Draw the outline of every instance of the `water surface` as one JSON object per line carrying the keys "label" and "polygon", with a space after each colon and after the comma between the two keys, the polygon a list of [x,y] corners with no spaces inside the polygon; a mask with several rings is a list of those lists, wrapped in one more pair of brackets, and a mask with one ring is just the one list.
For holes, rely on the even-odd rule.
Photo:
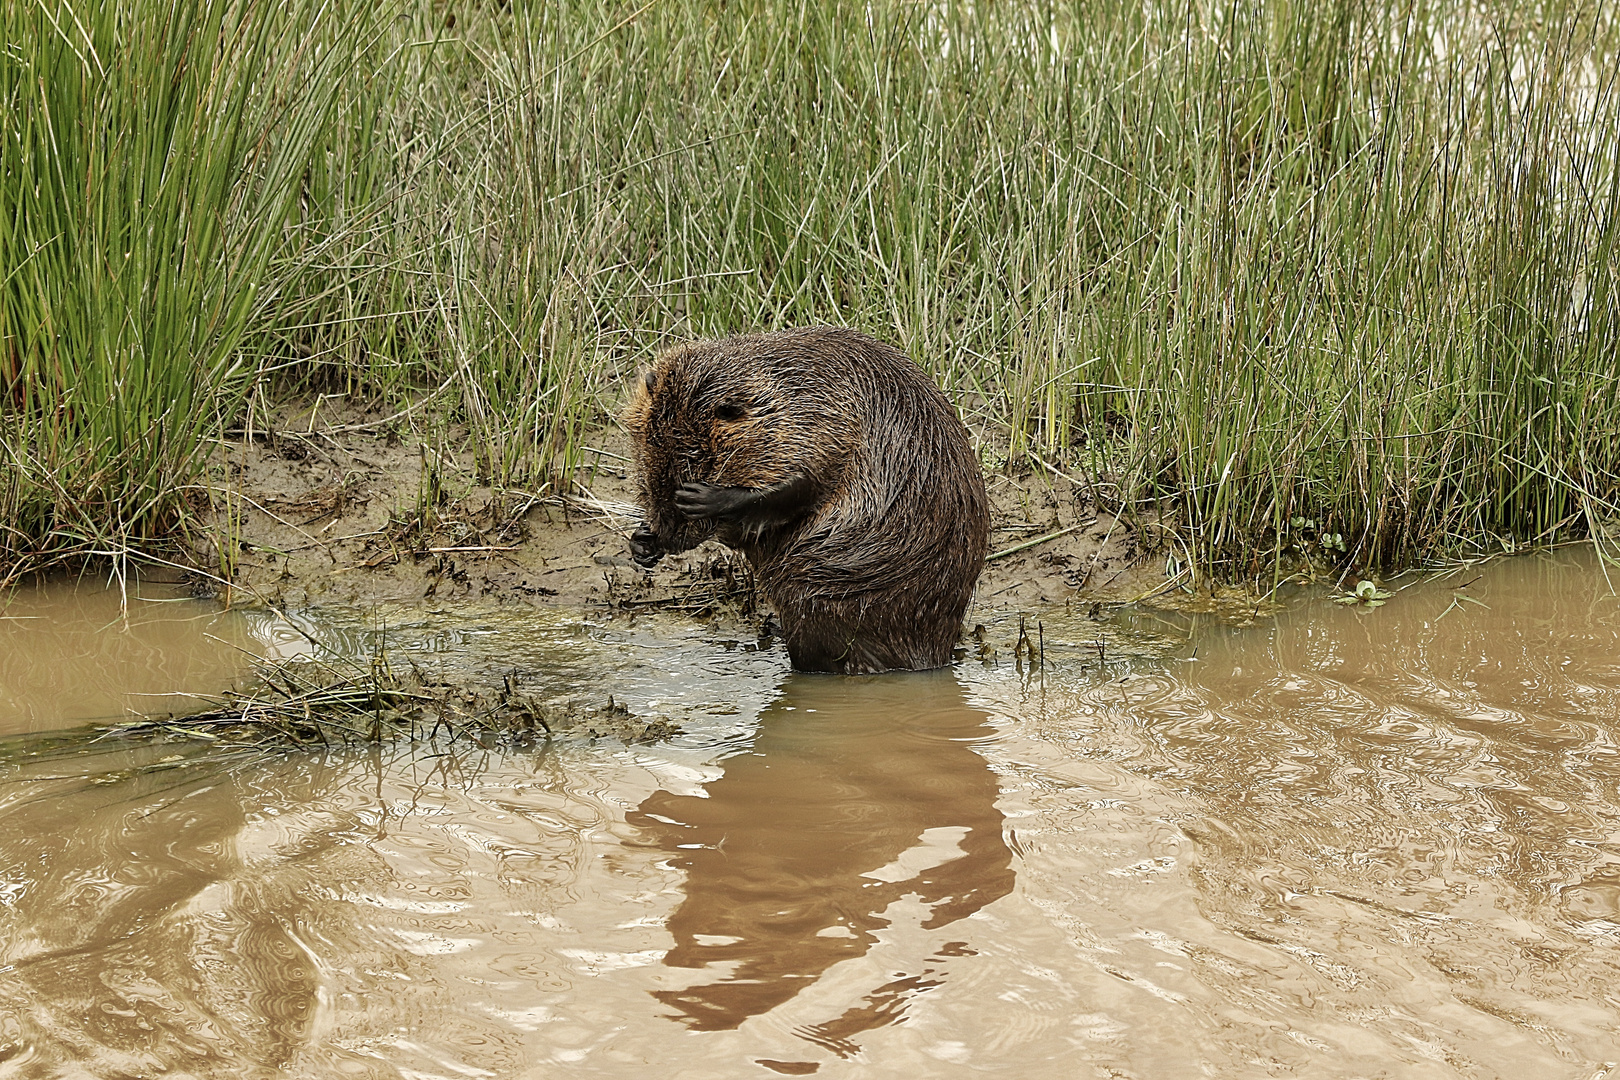
{"label": "water surface", "polygon": [[124,588],[99,581],[54,579],[0,591],[0,736],[59,728],[75,723],[197,709],[189,693],[214,693],[250,670],[256,657],[288,658],[312,651],[310,644],[286,618],[268,610],[225,610],[215,601],[193,598],[183,587],[131,580]]}
{"label": "water surface", "polygon": [[1379,1077],[1600,1077],[1620,1058],[1620,759],[1620,606],[1588,554],[1568,553],[1499,563],[1404,589],[1383,608],[1361,611],[1310,598],[1246,627],[1171,613],[1136,612],[1105,624],[1043,616],[1049,663],[1037,672],[1010,659],[1016,621],[991,623],[1000,660],[926,674],[855,678],[790,674],[780,649],[692,624],[483,612],[297,613],[258,640],[305,635],[362,655],[380,642],[447,671],[518,671],[533,684],[673,714],[686,733],[651,747],[570,738],[524,754],[459,745],[305,752],[228,765],[202,747],[74,745],[40,756],[14,739],[0,792],[0,1076],[658,1076]]}

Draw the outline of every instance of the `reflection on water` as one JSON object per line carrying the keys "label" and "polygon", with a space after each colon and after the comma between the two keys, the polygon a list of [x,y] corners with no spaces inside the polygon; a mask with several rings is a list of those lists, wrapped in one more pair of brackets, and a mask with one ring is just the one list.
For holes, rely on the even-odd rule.
{"label": "reflection on water", "polygon": [[[761,714],[758,734],[749,749],[724,761],[724,774],[692,795],[655,791],[627,819],[668,855],[668,864],[687,872],[683,900],[665,924],[675,943],[662,962],[673,968],[723,968],[725,976],[716,982],[655,992],[690,1028],[707,1031],[734,1028],[794,997],[835,963],[865,954],[892,920],[884,914],[894,902],[910,895],[927,909],[923,929],[942,929],[1012,891],[1011,853],[1003,842],[996,777],[973,746],[994,734],[983,711],[968,707],[951,672],[871,678],[791,675],[780,697]],[[841,1054],[854,1053],[853,1034],[903,1019],[908,998],[942,984],[947,958],[929,957],[930,966],[884,981],[839,1015],[807,1028],[806,1036]],[[945,954],[966,945],[941,941]]]}
{"label": "reflection on water", "polygon": [[251,827],[242,793],[215,773],[200,783],[163,772],[98,785],[40,774],[29,787],[12,787],[4,804],[8,888],[0,1000],[0,1068],[7,1075],[58,1075],[76,1065],[94,1076],[137,1076],[242,1060],[271,1069],[289,1063],[309,1030],[318,983],[309,956],[285,917],[297,910],[276,883],[244,875],[237,843]]}
{"label": "reflection on water", "polygon": [[[1160,661],[1124,661],[1084,644],[1118,627],[1045,617],[1045,673],[973,664],[940,674],[853,679],[790,675],[780,652],[731,650],[690,624],[558,622],[531,615],[389,619],[390,642],[426,662],[522,673],[681,712],[686,735],[655,747],[563,740],[532,754],[499,755],[466,745],[292,754],[228,766],[204,747],[74,747],[30,758],[16,741],[0,775],[0,1076],[676,1077],[823,1076],[1196,1077],[1613,1078],[1620,1048],[1620,604],[1587,554],[1491,564],[1469,576],[1416,584],[1370,612],[1309,598],[1251,627],[1141,611],[1130,618],[1184,641]],[[317,625],[304,630],[363,652],[375,630]]]}

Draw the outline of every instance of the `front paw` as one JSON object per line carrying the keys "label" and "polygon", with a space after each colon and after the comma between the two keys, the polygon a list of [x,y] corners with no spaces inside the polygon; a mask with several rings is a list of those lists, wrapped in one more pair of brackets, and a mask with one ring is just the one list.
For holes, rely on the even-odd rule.
{"label": "front paw", "polygon": [[736,487],[723,487],[702,482],[689,482],[676,488],[673,497],[676,509],[689,519],[722,519],[734,514],[746,506],[753,495],[752,489]]}
{"label": "front paw", "polygon": [[629,538],[629,542],[632,559],[639,566],[650,569],[660,561],[663,552],[656,534],[644,525],[635,530]]}

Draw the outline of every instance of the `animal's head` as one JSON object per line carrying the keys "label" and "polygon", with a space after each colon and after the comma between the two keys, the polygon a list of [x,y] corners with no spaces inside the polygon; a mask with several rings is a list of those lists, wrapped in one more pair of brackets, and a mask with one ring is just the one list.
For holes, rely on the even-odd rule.
{"label": "animal's head", "polygon": [[713,535],[719,523],[707,519],[689,520],[676,509],[673,496],[679,485],[699,481],[727,487],[763,487],[788,477],[793,471],[792,447],[783,439],[798,426],[783,410],[770,363],[733,342],[698,342],[667,352],[638,376],[621,420],[632,437],[635,468],[647,526],[656,534],[663,552],[685,551]]}

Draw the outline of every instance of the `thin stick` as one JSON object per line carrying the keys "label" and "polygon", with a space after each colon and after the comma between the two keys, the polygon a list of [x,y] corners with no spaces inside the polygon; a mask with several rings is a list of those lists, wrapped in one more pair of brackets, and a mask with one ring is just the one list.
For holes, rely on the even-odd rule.
{"label": "thin stick", "polygon": [[1078,523],[1062,529],[1054,531],[991,554],[987,557],[986,562],[1007,556],[1047,542],[1087,527],[1097,522],[1094,518],[1089,521]]}

